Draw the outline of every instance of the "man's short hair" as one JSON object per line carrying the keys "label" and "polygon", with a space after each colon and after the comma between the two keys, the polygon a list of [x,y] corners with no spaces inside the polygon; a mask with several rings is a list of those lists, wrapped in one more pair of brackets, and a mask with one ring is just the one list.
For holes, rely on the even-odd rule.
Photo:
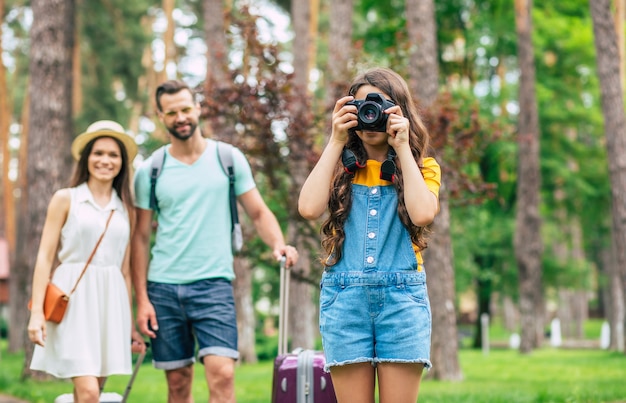
{"label": "man's short hair", "polygon": [[180,80],[168,80],[157,87],[155,95],[156,106],[158,111],[162,113],[162,107],[160,99],[163,94],[175,94],[183,90],[188,90],[191,94],[195,102],[195,95],[191,88],[184,82]]}

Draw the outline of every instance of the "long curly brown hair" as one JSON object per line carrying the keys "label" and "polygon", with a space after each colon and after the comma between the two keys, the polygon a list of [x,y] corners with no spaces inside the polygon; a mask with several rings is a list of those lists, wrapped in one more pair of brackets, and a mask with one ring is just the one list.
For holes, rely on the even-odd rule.
{"label": "long curly brown hair", "polygon": [[[365,72],[355,78],[349,89],[349,95],[354,96],[361,86],[368,85],[374,86],[390,97],[393,102],[401,107],[403,115],[408,118],[410,125],[409,142],[412,153],[417,162],[424,156],[429,146],[429,135],[420,117],[405,80],[393,70],[385,68],[376,68]],[[332,182],[331,193],[328,206],[329,216],[321,226],[322,240],[322,245],[327,255],[323,262],[325,266],[331,266],[337,263],[342,257],[342,249],[345,238],[344,224],[351,209],[352,199],[351,185],[354,175],[347,172],[338,164],[335,176]],[[421,250],[427,247],[426,236],[428,227],[420,227],[413,224],[409,217],[404,200],[404,187],[402,177],[402,168],[396,160],[397,170],[394,183],[398,196],[398,216],[410,235],[413,243]],[[367,159],[367,154],[360,139],[352,129],[345,147],[354,153],[360,165],[364,165]]]}

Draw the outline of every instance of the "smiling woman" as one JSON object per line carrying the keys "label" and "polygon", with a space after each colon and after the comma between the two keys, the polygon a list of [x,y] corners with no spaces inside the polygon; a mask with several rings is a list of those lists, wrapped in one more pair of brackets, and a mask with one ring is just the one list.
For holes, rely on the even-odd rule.
{"label": "smiling woman", "polygon": [[[98,399],[100,387],[107,376],[115,374],[131,374],[131,350],[127,340],[133,340],[133,351],[145,351],[143,340],[134,329],[132,321],[129,256],[129,239],[133,221],[130,187],[130,163],[138,151],[133,138],[126,134],[122,126],[112,121],[98,121],[88,127],[86,131],[75,138],[70,151],[77,162],[70,188],[58,190],[52,197],[43,229],[33,277],[32,310],[27,332],[31,341],[36,344],[30,369],[44,371],[58,378],[72,378],[76,401],[93,401]],[[70,296],[66,313],[60,323],[46,322],[43,312],[45,289],[50,281]],[[61,263],[52,271],[55,259]]]}

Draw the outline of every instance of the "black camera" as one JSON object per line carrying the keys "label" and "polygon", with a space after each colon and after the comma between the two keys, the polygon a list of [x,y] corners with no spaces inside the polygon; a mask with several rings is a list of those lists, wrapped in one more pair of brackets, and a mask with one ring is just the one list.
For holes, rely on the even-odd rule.
{"label": "black camera", "polygon": [[364,100],[355,100],[347,102],[346,105],[355,105],[357,108],[357,116],[358,124],[355,130],[364,130],[378,132],[386,132],[386,127],[388,115],[384,111],[389,108],[396,105],[392,101],[385,99],[381,93],[369,93]]}

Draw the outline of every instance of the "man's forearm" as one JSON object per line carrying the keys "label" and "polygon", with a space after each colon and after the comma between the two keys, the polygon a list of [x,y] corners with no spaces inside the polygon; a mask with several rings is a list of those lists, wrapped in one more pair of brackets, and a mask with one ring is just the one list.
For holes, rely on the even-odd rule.
{"label": "man's forearm", "polygon": [[147,293],[147,282],[149,243],[143,240],[134,238],[132,246],[131,272],[133,287],[135,291],[135,297],[138,303],[145,301],[148,298]]}
{"label": "man's forearm", "polygon": [[270,248],[275,249],[284,246],[285,244],[283,233],[277,220],[273,213],[268,209],[265,213],[260,215],[258,219],[253,222],[258,233],[261,238]]}

